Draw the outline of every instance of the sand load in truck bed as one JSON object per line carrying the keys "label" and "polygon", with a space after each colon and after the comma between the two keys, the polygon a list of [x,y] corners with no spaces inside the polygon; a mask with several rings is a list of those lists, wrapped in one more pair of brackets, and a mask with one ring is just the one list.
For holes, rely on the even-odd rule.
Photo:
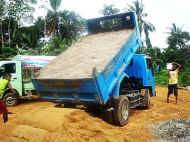
{"label": "sand load in truck bed", "polygon": [[91,78],[92,76],[92,72],[95,67],[98,71],[102,71],[120,50],[125,43],[133,32],[135,31],[133,30],[119,30],[121,31],[117,31],[101,33],[89,35],[82,38],[77,42],[74,44],[67,50],[61,54],[48,65],[43,69],[41,70],[40,75],[37,79],[70,79]]}

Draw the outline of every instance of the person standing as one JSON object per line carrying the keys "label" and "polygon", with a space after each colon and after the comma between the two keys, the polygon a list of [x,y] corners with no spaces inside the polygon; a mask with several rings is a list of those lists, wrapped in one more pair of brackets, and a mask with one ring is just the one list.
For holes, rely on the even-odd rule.
{"label": "person standing", "polygon": [[3,120],[5,124],[8,120],[8,111],[6,107],[6,106],[3,101],[0,101],[0,116],[2,113],[3,116]]}
{"label": "person standing", "polygon": [[168,104],[169,102],[169,97],[171,94],[175,94],[174,95],[176,99],[176,104],[178,101],[178,76],[179,70],[181,67],[182,66],[178,64],[174,62],[173,61],[171,69],[169,69],[169,74],[168,87],[167,102]]}
{"label": "person standing", "polygon": [[[12,88],[10,84],[11,76],[12,75],[5,73],[7,74],[4,74],[2,79],[0,79],[0,96],[4,96],[3,95],[7,88]],[[6,106],[3,101],[0,100],[0,116],[2,113],[4,122],[7,122],[8,120],[8,111],[6,107]]]}

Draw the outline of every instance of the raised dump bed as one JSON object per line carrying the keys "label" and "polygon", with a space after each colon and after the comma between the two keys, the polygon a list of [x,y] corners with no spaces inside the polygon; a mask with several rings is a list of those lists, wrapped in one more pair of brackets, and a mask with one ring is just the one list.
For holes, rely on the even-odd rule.
{"label": "raised dump bed", "polygon": [[[124,100],[125,105],[132,107],[141,106],[144,102],[144,97],[140,96],[141,89],[148,88],[153,96],[154,89],[153,78],[150,74],[147,63],[148,58],[143,55],[134,55],[141,43],[139,32],[135,14],[132,12],[120,14],[93,19],[87,21],[87,25],[89,34],[83,37],[55,59],[50,64],[40,71],[40,76],[33,80],[37,90],[43,99],[55,100],[59,100],[65,103],[67,102],[91,104],[98,104],[105,107],[105,108],[113,106],[112,100]],[[125,122],[118,121],[118,125],[125,125],[128,117],[125,116]],[[136,70],[140,70],[138,74],[136,74]],[[117,99],[121,96],[122,94],[122,99]],[[147,81],[149,77],[151,81]],[[132,102],[131,104],[127,103],[130,101]],[[139,84],[138,86],[133,84]],[[128,109],[126,109],[127,113]]]}
{"label": "raised dump bed", "polygon": [[54,60],[45,68],[42,70],[40,76],[37,78],[44,79],[77,79],[92,78],[93,76],[93,69],[95,68],[99,71],[103,71],[105,68],[114,57],[118,54],[122,47],[122,45],[125,45],[128,40],[135,32],[135,30],[131,29],[125,29],[127,30],[122,30],[109,32],[99,33],[86,36],[82,38],[77,42],[71,46],[68,50],[64,52],[60,55]]}

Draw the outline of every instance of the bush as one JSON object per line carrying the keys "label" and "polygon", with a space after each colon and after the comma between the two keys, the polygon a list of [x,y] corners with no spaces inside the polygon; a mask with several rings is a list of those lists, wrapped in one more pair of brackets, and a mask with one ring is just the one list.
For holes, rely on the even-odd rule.
{"label": "bush", "polygon": [[54,56],[59,54],[68,48],[68,46],[69,46],[67,41],[65,40],[63,40],[59,37],[56,37],[52,38],[48,44],[43,47],[42,48],[40,52],[40,54],[47,55],[54,55]]}
{"label": "bush", "polygon": [[15,56],[17,54],[17,50],[15,48],[5,47],[3,48],[2,49],[2,54],[0,55],[0,59],[5,59]]}
{"label": "bush", "polygon": [[179,84],[183,86],[190,85],[190,71],[183,71],[185,72],[181,72],[180,75],[179,80]]}
{"label": "bush", "polygon": [[166,70],[162,70],[162,71],[155,73],[155,81],[157,85],[167,85],[168,83],[168,71]]}

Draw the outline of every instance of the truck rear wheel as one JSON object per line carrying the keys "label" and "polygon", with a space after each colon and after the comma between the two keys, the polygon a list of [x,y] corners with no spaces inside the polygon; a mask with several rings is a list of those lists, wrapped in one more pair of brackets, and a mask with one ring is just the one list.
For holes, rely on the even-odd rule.
{"label": "truck rear wheel", "polygon": [[129,111],[129,101],[127,97],[128,96],[121,95],[116,101],[115,99],[114,106],[113,115],[115,124],[121,126],[123,126],[127,124],[128,123]]}
{"label": "truck rear wheel", "polygon": [[7,107],[8,106],[14,106],[18,104],[18,96],[16,94],[8,92],[8,93],[5,94],[3,98],[3,100]]}

